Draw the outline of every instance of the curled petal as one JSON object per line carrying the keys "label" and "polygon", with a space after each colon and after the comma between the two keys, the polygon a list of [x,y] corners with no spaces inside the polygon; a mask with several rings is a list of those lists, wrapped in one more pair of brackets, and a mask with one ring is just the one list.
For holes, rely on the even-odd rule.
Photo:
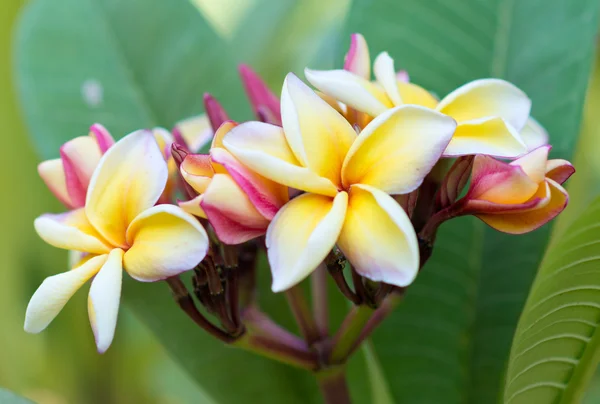
{"label": "curled petal", "polygon": [[288,188],[265,178],[255,173],[244,166],[226,150],[221,148],[213,148],[211,151],[211,159],[224,167],[232,178],[246,195],[250,201],[262,216],[270,220],[274,217],[277,212],[289,199]]}
{"label": "curled petal", "polygon": [[213,131],[216,131],[225,121],[229,120],[228,116],[226,112],[222,106],[211,94],[205,93],[203,99],[206,113],[210,122],[210,125]]}
{"label": "curled petal", "polygon": [[535,230],[554,218],[565,208],[568,202],[568,194],[559,184],[550,179],[546,179],[549,196],[544,203],[538,203],[531,208],[520,210],[515,210],[494,214],[477,214],[476,216],[493,228],[502,232],[513,234],[523,234]]}
{"label": "curled petal", "polygon": [[423,88],[413,83],[398,81],[397,85],[399,89],[400,95],[404,104],[411,104],[423,106],[429,108],[435,109],[439,101],[429,92]]}
{"label": "curled petal", "polygon": [[249,99],[255,115],[265,122],[278,125],[281,125],[281,116],[279,99],[271,91],[268,87],[262,80],[249,66],[243,64],[239,66],[239,70],[246,93]]}
{"label": "curled petal", "polygon": [[104,264],[93,280],[91,286],[88,298],[88,313],[96,344],[99,353],[104,353],[111,345],[116,327],[121,293],[123,266],[123,250],[119,249],[113,249],[109,254]]}
{"label": "curled petal", "polygon": [[322,92],[359,111],[364,112],[374,117],[394,106],[383,90],[375,84],[363,78],[344,70],[334,70],[322,71],[305,69],[305,76],[312,85]]}
{"label": "curled petal", "polygon": [[198,195],[198,196],[188,201],[178,201],[178,206],[188,213],[195,216],[206,219],[207,218],[206,214],[202,208],[201,203],[204,195]]}
{"label": "curled petal", "polygon": [[131,246],[124,256],[124,268],[133,278],[140,281],[149,282],[165,279],[191,269],[197,265],[205,256],[208,249],[208,237],[204,229],[195,218],[178,207],[173,205],[158,205],[148,209],[135,218],[127,230],[127,242]]}
{"label": "curled petal", "polygon": [[545,145],[546,146],[541,146],[533,150],[516,160],[515,160],[509,164],[515,166],[520,166],[533,182],[540,183],[545,179],[546,172],[548,156],[551,146]]}
{"label": "curled petal", "polygon": [[353,185],[350,190],[346,218],[338,242],[339,247],[359,274],[374,281],[380,281],[402,287],[409,285],[416,277],[419,267],[419,249],[415,231],[405,211],[387,194],[371,186],[359,185]]}
{"label": "curled petal", "polygon": [[72,205],[80,207],[85,205],[86,193],[91,177],[99,162],[102,154],[97,142],[93,137],[87,136],[82,136],[73,139],[63,145],[60,149],[60,154],[63,165],[67,188]]}
{"label": "curled petal", "polygon": [[452,117],[460,124],[467,121],[491,117],[500,117],[518,132],[524,127],[530,113],[531,101],[524,92],[509,82],[498,79],[480,79],[465,84],[446,96],[438,105],[437,110]]}
{"label": "curled petal", "polygon": [[223,139],[225,135],[231,131],[234,127],[238,125],[236,122],[231,121],[227,121],[221,124],[215,132],[211,146],[211,148],[223,148]]}
{"label": "curled petal", "polygon": [[188,154],[183,161],[180,167],[180,172],[184,180],[198,193],[203,193],[210,182],[214,174],[214,170],[210,158],[209,154]]}
{"label": "curled petal", "polygon": [[546,177],[551,179],[560,184],[562,184],[575,172],[575,168],[569,161],[560,159],[555,159],[547,161],[546,172]]}
{"label": "curled petal", "polygon": [[290,73],[286,78],[283,86],[281,103],[282,121],[286,139],[296,158],[302,165],[310,169],[320,176],[327,178],[336,185],[340,185],[340,171],[345,155],[356,138],[356,133],[349,123],[325,101],[294,75]]}
{"label": "curled petal", "polygon": [[226,149],[245,166],[262,176],[283,185],[309,192],[332,196],[337,194],[337,187],[328,179],[320,176],[311,170],[300,165],[289,146],[282,129],[276,126],[260,122],[246,122],[234,128],[224,137],[223,142]]}
{"label": "curled petal", "polygon": [[456,124],[451,118],[432,110],[418,106],[400,106],[389,110],[377,117],[365,128],[349,150],[343,165],[342,178],[345,187],[358,184],[370,185],[391,194],[401,194],[410,192],[417,188],[438,160],[452,137]]}
{"label": "curled petal", "polygon": [[90,222],[104,238],[111,242],[115,246],[126,248],[125,233],[128,226],[137,215],[154,205],[163,192],[167,181],[168,171],[167,165],[154,137],[150,131],[141,130],[128,135],[112,146],[102,158],[93,176],[88,189],[85,211]]}
{"label": "curled petal", "polygon": [[63,165],[61,159],[55,159],[49,160],[43,162],[38,165],[38,173],[46,185],[59,201],[65,205],[69,209],[71,209],[84,206],[83,205],[75,206],[71,201],[67,188],[65,175]]}
{"label": "curled petal", "polygon": [[45,279],[33,295],[28,305],[26,312],[24,328],[26,332],[33,333],[38,333],[42,331],[49,325],[79,288],[92,277],[97,273],[107,259],[107,254],[93,257],[85,262],[81,265],[69,271],[52,276]]}
{"label": "curled petal", "polygon": [[520,166],[508,164],[483,155],[477,155],[474,160],[471,186],[466,197],[468,199],[481,200],[504,205],[518,204],[526,202],[535,194],[539,187],[539,183],[534,182],[523,170]]}
{"label": "curled petal", "polygon": [[45,214],[35,219],[34,224],[35,229],[38,234],[44,241],[53,246],[59,248],[97,254],[103,254],[109,252],[111,248],[89,222],[85,214],[84,208],[81,208],[60,214]]}
{"label": "curled petal", "polygon": [[394,62],[387,52],[381,52],[376,58],[374,62],[374,75],[378,82],[382,86],[390,100],[392,101],[395,106],[401,105],[404,102],[400,95],[394,66]]}
{"label": "curled petal", "polygon": [[467,183],[472,171],[474,156],[464,156],[457,159],[451,167],[446,175],[438,192],[436,202],[439,209],[446,207],[455,202]]}
{"label": "curled petal", "polygon": [[526,145],[528,150],[533,150],[537,148],[548,144],[549,136],[545,129],[532,117],[529,117],[519,135]]}
{"label": "curled petal", "polygon": [[101,154],[104,154],[115,142],[113,138],[105,127],[98,123],[94,123],[90,128],[90,135],[95,139],[98,146],[100,150]]}
{"label": "curled petal", "polygon": [[184,144],[190,152],[197,153],[206,145],[209,143],[213,136],[213,132],[207,115],[202,114],[178,122],[175,126],[172,131],[174,138],[179,142],[183,141]]}
{"label": "curled petal", "polygon": [[239,244],[264,234],[269,224],[270,220],[264,217],[257,209],[242,188],[228,174],[216,174],[203,196],[201,206],[219,239],[226,244]]}
{"label": "curled petal", "polygon": [[345,57],[344,70],[354,73],[354,74],[367,80],[370,80],[371,75],[370,66],[370,58],[368,46],[366,40],[361,34],[356,33],[351,35],[351,41],[349,50]]}
{"label": "curled petal", "polygon": [[458,124],[454,135],[450,143],[444,153],[445,157],[456,157],[466,155],[485,154],[503,158],[515,158],[527,152],[527,148],[521,139],[517,131],[500,118],[483,118],[479,120],[473,120]]}
{"label": "curled petal", "polygon": [[312,194],[303,194],[292,200],[281,209],[271,223],[267,231],[266,240],[269,262],[273,277],[272,290],[278,292],[285,290],[299,283],[311,273],[324,259],[333,247],[337,240],[343,224],[346,213],[348,195],[344,192],[339,192],[335,198]]}

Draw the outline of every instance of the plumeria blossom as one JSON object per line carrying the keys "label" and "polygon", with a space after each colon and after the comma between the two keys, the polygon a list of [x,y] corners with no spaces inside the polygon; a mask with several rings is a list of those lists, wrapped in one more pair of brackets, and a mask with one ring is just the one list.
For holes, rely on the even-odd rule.
{"label": "plumeria blossom", "polygon": [[268,228],[266,242],[273,279],[272,291],[282,291],[298,283],[311,273],[329,253],[336,243],[359,273],[370,279],[401,286],[409,285],[416,275],[419,265],[419,250],[415,232],[407,215],[389,194],[407,194],[418,187],[446,148],[456,127],[454,120],[440,113],[418,106],[401,106],[389,109],[377,117],[358,136],[347,120],[294,75],[289,73],[284,83],[281,99],[282,127],[260,122],[246,122],[231,129],[223,138],[224,147],[247,167],[270,180],[306,192],[287,203],[276,215]]}
{"label": "plumeria blossom", "polygon": [[242,64],[239,68],[240,75],[247,95],[255,115],[260,121],[270,123],[277,125],[281,125],[281,115],[279,99],[272,92],[258,75],[249,66]]}
{"label": "plumeria blossom", "polygon": [[114,144],[114,140],[108,131],[101,124],[95,124],[90,127],[89,135],[75,138],[65,143],[60,149],[60,158],[42,162],[38,166],[39,175],[53,194],[69,209],[84,207],[87,189],[94,171],[103,154]]}
{"label": "plumeria blossom", "polygon": [[[498,79],[484,79],[472,81],[453,91],[440,101],[428,91],[417,85],[406,81],[406,75],[395,72],[393,59],[385,52],[379,54],[373,64],[374,81],[370,80],[370,65],[369,54],[366,42],[361,35],[355,34],[352,38],[351,47],[346,59],[346,68],[342,70],[319,71],[306,69],[305,74],[310,83],[322,92],[344,104],[348,107],[374,117],[393,107],[406,104],[420,105],[434,109],[455,119],[459,125],[444,155],[450,157],[474,154],[487,154],[499,157],[514,158],[522,155],[532,148],[545,144],[543,128],[529,119],[531,101],[521,90],[506,81]],[[523,137],[530,140],[526,143]]]}
{"label": "plumeria blossom", "polygon": [[188,154],[181,163],[180,170],[182,176],[198,195],[193,199],[179,203],[181,208],[190,213],[199,217],[208,219],[220,240],[227,244],[239,244],[264,234],[270,222],[275,216],[277,212],[289,199],[287,187],[276,183],[253,172],[242,164],[223,147],[222,139],[236,124],[228,120],[215,133],[209,154]]}
{"label": "plumeria blossom", "polygon": [[510,163],[501,162],[488,156],[477,155],[474,161],[471,185],[463,201],[465,205],[463,214],[473,214],[492,227],[500,231],[513,234],[522,234],[536,229],[555,217],[565,208],[568,202],[568,194],[561,185],[575,172],[574,168],[568,161],[558,159],[548,160],[549,146],[541,146],[524,156]]}
{"label": "plumeria blossom", "polygon": [[195,218],[174,205],[155,205],[165,188],[168,176],[168,168],[163,153],[151,131],[141,130],[128,135],[107,150],[93,172],[86,194],[85,206],[62,214],[45,214],[35,219],[35,228],[40,237],[53,246],[85,253],[85,257],[70,271],[46,278],[34,294],[27,308],[24,330],[34,333],[40,332],[48,326],[70,298],[85,282],[92,279],[88,302],[89,317],[99,352],[103,352],[111,345],[116,324],[121,291],[122,271],[126,270],[132,278],[145,282],[161,280],[191,269],[203,259],[208,249],[207,234]]}

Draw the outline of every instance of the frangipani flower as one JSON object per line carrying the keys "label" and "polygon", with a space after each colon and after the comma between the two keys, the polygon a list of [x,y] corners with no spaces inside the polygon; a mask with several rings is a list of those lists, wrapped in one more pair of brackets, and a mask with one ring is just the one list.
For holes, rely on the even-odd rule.
{"label": "frangipani flower", "polygon": [[223,147],[222,139],[236,124],[232,122],[225,122],[216,132],[209,155],[189,154],[185,157],[180,167],[181,176],[199,195],[190,201],[180,202],[180,207],[189,213],[209,220],[220,240],[227,244],[239,244],[264,234],[270,222],[279,210],[288,200],[288,189],[253,172],[243,165]]}
{"label": "frangipani flower", "polygon": [[211,127],[210,120],[206,114],[195,116],[179,121],[172,130],[173,137],[178,144],[185,147],[189,152],[196,153],[213,138],[214,133]]}
{"label": "frangipani flower", "polygon": [[281,115],[279,99],[271,91],[263,81],[249,66],[242,64],[239,68],[240,75],[247,95],[255,115],[260,121],[270,123],[277,125],[281,125]]}
{"label": "frangipani flower", "polygon": [[87,189],[92,175],[103,154],[114,144],[114,140],[108,131],[101,124],[95,124],[90,127],[89,135],[75,138],[65,143],[60,149],[60,158],[42,162],[38,166],[39,175],[54,195],[69,209],[84,207]]}
{"label": "frangipani flower", "polygon": [[404,286],[412,282],[419,268],[419,250],[415,232],[405,212],[389,194],[406,194],[416,189],[439,158],[449,142],[456,127],[455,122],[447,116],[420,106],[400,106],[386,111],[374,120],[358,135],[346,120],[293,74],[289,74],[284,83],[281,99],[282,127],[259,122],[246,122],[232,129],[222,140],[225,148],[251,170],[274,181],[306,192],[287,203],[277,214],[269,226],[266,237],[269,261],[273,275],[272,291],[282,291],[300,282],[320,264],[336,243],[359,273],[369,279]]}
{"label": "frangipani flower", "polygon": [[475,157],[470,189],[464,199],[465,204],[463,214],[473,214],[492,227],[500,231],[513,234],[522,234],[536,229],[555,217],[565,208],[568,202],[568,194],[561,185],[575,172],[574,168],[567,160],[547,160],[550,146],[542,146],[509,164],[481,155]]}
{"label": "frangipani flower", "polygon": [[74,293],[87,281],[93,278],[89,294],[88,305],[90,320],[99,352],[104,352],[110,345],[114,335],[121,291],[122,271],[127,271],[133,278],[144,282],[161,280],[191,269],[202,260],[208,249],[207,234],[195,218],[174,205],[155,205],[165,187],[168,174],[167,164],[151,131],[141,130],[126,136],[109,149],[101,159],[91,178],[84,207],[61,214],[46,214],[35,219],[35,227],[40,237],[53,246],[86,253],[85,258],[70,271],[46,278],[33,296],[28,306],[25,321],[25,330],[34,333],[42,331],[55,317]]}
{"label": "frangipani flower", "polygon": [[404,77],[399,78],[395,70],[392,58],[385,52],[379,54],[374,61],[373,70],[376,82],[370,81],[369,56],[364,37],[354,34],[350,51],[345,64],[352,66],[346,70],[317,71],[306,69],[305,74],[310,83],[327,95],[345,104],[349,107],[374,117],[393,107],[406,104],[420,105],[434,109],[455,119],[459,125],[444,155],[448,157],[476,154],[487,154],[501,157],[514,158],[527,152],[527,147],[519,133],[525,126],[529,117],[531,102],[523,92],[513,85],[503,80],[495,79],[485,79],[472,81],[455,90],[439,101],[429,92],[415,84],[404,81]]}

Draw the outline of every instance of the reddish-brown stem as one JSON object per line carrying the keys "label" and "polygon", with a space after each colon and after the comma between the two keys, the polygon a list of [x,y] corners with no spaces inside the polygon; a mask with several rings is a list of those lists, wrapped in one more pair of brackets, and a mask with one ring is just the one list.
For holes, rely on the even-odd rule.
{"label": "reddish-brown stem", "polygon": [[287,299],[290,308],[298,325],[300,332],[303,336],[308,344],[310,345],[319,340],[320,336],[318,329],[308,304],[303,290],[302,289],[301,285],[296,285],[285,291],[285,295]]}
{"label": "reddish-brown stem", "polygon": [[327,292],[327,271],[324,265],[322,263],[311,276],[312,304],[315,322],[320,339],[324,338],[328,335],[329,329],[329,318]]}
{"label": "reddish-brown stem", "polygon": [[233,343],[236,339],[214,325],[209,321],[200,313],[195,304],[187,289],[179,277],[175,276],[176,277],[167,278],[166,281],[170,288],[176,301],[182,310],[199,326],[213,336],[226,343]]}
{"label": "reddish-brown stem", "polygon": [[345,367],[341,366],[325,370],[316,374],[318,384],[322,394],[325,404],[351,404],[351,399],[350,394],[346,380],[345,373]]}

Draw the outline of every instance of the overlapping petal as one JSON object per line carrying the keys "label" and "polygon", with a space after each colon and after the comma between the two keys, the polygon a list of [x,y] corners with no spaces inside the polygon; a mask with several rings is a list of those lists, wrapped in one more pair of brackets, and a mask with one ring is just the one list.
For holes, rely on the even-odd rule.
{"label": "overlapping petal", "polygon": [[65,175],[63,167],[62,161],[59,157],[59,159],[48,160],[43,162],[38,165],[38,173],[48,188],[57,198],[63,204],[70,209],[83,206],[84,205],[76,206],[71,200],[67,188]]}
{"label": "overlapping petal", "polygon": [[281,110],[284,133],[290,148],[301,165],[310,169],[318,175],[328,179],[335,185],[341,185],[340,172],[342,164],[348,150],[356,138],[356,132],[344,118],[305,84],[294,75],[290,73],[286,77],[283,87],[281,99]]}
{"label": "overlapping petal", "polygon": [[487,214],[477,214],[478,217],[491,227],[502,232],[513,234],[523,234],[535,230],[554,218],[565,208],[568,202],[568,194],[560,185],[551,179],[547,179],[543,187],[548,189],[549,195],[544,199],[545,203],[537,203],[534,207],[529,209],[508,211],[503,213]]}
{"label": "overlapping petal", "polygon": [[204,145],[208,144],[212,138],[213,132],[208,117],[204,114],[202,115],[194,116],[178,122],[176,124],[172,131],[173,135],[177,142],[182,143],[182,146],[186,146],[189,151],[193,153],[198,153]]}
{"label": "overlapping petal", "polygon": [[88,190],[85,211],[90,222],[103,237],[115,246],[126,248],[125,232],[129,224],[137,215],[155,204],[165,188],[168,175],[167,164],[157,143],[150,131],[141,130],[128,135],[110,148],[102,158],[91,180]]}
{"label": "overlapping petal", "polygon": [[33,295],[28,305],[25,318],[24,328],[26,332],[33,333],[38,333],[44,330],[58,314],[69,300],[81,286],[95,275],[105,263],[108,255],[99,255],[91,258],[79,266],[74,268],[70,271],[51,276],[45,279]]}
{"label": "overlapping petal", "polygon": [[398,286],[406,286],[412,282],[417,274],[419,266],[419,249],[416,235],[413,227],[406,213],[388,194],[373,187],[365,185],[353,185],[350,190],[346,217],[338,241],[338,245],[358,273],[365,277],[374,281],[380,281]]}
{"label": "overlapping petal", "polygon": [[456,124],[453,119],[432,110],[418,106],[399,106],[385,112],[373,120],[361,133],[349,151],[342,169],[342,180],[345,187],[355,184],[369,185],[391,194],[399,194],[411,192],[421,184],[423,179],[439,159],[452,137]]}
{"label": "overlapping petal", "polygon": [[280,210],[271,223],[267,231],[266,240],[269,261],[273,278],[272,291],[277,292],[285,290],[305,279],[323,260],[332,249],[337,240],[343,224],[346,213],[348,197],[345,192],[340,192],[334,198],[312,194],[303,194],[290,201]]}
{"label": "overlapping petal", "polygon": [[105,262],[92,281],[88,298],[88,313],[91,325],[94,335],[97,347],[99,353],[103,353],[108,349],[112,342],[116,326],[121,293],[123,266],[123,250],[117,248],[112,250],[108,255]]}
{"label": "overlapping petal", "polygon": [[312,85],[322,92],[359,111],[365,112],[371,116],[377,116],[389,108],[393,107],[392,101],[388,98],[384,90],[368,80],[354,74],[345,70],[332,70],[322,71],[305,69],[305,77]]}
{"label": "overlapping petal", "polygon": [[87,218],[83,207],[74,210],[59,214],[45,214],[35,219],[34,224],[35,230],[42,239],[49,244],[59,248],[97,254],[103,254],[109,252],[111,248],[107,243],[90,223]]}
{"label": "overlapping petal", "polygon": [[547,161],[546,172],[546,177],[551,179],[560,184],[564,183],[575,171],[574,167],[569,161],[561,159],[555,159]]}
{"label": "overlapping petal", "polygon": [[202,208],[201,203],[203,199],[203,195],[199,195],[194,198],[190,200],[186,201],[178,201],[178,206],[188,213],[195,216],[206,219],[207,218],[206,214]]}
{"label": "overlapping petal", "polygon": [[513,158],[522,155],[527,152],[527,147],[520,137],[517,131],[511,126],[506,123],[502,118],[496,117],[484,118],[459,123],[454,135],[444,154],[446,157],[456,157],[466,155],[485,154],[498,157]]}
{"label": "overlapping petal", "polygon": [[546,176],[548,155],[552,146],[547,145],[541,146],[528,153],[522,157],[510,163],[511,166],[520,166],[523,170],[532,181],[536,183],[541,183]]}
{"label": "overlapping petal", "polygon": [[549,140],[549,136],[545,129],[532,117],[529,117],[525,125],[521,131],[520,136],[523,141],[526,145],[528,150],[530,151],[544,145],[547,145]]}
{"label": "overlapping petal", "polygon": [[509,82],[498,79],[480,79],[468,83],[455,90],[442,99],[438,105],[437,110],[452,117],[460,124],[467,121],[490,117],[500,117],[518,132],[524,127],[530,113],[531,101],[525,93]]}
{"label": "overlapping petal", "polygon": [[381,52],[376,58],[374,62],[374,74],[377,81],[383,88],[389,98],[396,107],[400,105],[404,102],[399,93],[398,82],[394,66],[394,62],[387,52]]}
{"label": "overlapping petal", "polygon": [[180,167],[180,172],[184,180],[198,193],[203,193],[206,189],[215,173],[209,155],[207,154],[188,154],[184,159]]}
{"label": "overlapping petal", "polygon": [[93,173],[100,160],[102,153],[95,138],[91,136],[82,136],[73,139],[65,144],[60,148],[60,152],[67,188],[71,203],[75,206],[84,206],[88,186]]}
{"label": "overlapping petal", "polygon": [[201,201],[201,207],[214,229],[219,239],[226,244],[239,244],[264,234],[269,224],[270,220],[260,213],[244,190],[236,182],[232,177],[226,174],[216,174],[205,192]]}
{"label": "overlapping petal", "polygon": [[276,183],[250,170],[242,164],[226,150],[222,148],[213,148],[210,153],[212,161],[222,165],[235,182],[260,214],[265,218],[272,219],[280,208],[289,200],[288,187]]}
{"label": "overlapping petal", "polygon": [[283,185],[305,191],[331,196],[335,196],[338,191],[336,186],[328,179],[320,176],[308,168],[302,166],[295,156],[288,144],[282,128],[273,125],[260,122],[247,122],[239,125],[226,134],[223,140],[223,144],[227,150],[245,166],[262,176]]}
{"label": "overlapping petal", "polygon": [[348,53],[345,55],[344,70],[354,73],[354,74],[367,80],[370,80],[371,72],[371,64],[368,46],[364,37],[360,34],[355,33],[351,35],[351,42]]}
{"label": "overlapping petal", "polygon": [[146,210],[137,216],[131,223],[127,230],[126,242],[130,247],[124,255],[124,269],[135,279],[149,282],[165,279],[191,269],[199,263],[205,256],[208,248],[208,238],[204,229],[195,218],[178,207],[173,205],[157,205]]}

